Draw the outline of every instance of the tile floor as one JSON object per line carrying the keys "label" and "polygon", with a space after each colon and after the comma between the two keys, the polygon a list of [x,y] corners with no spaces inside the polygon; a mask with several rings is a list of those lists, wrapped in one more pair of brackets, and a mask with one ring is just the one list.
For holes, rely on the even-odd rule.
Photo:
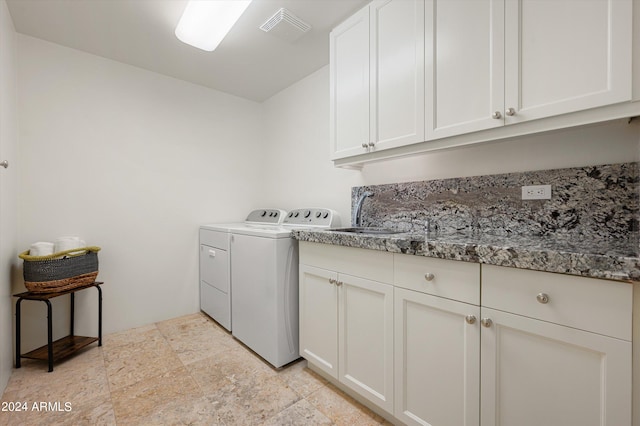
{"label": "tile floor", "polygon": [[[46,363],[24,359],[22,368],[14,370],[1,400],[6,410],[9,402],[27,402],[27,411],[0,411],[0,425],[284,425],[390,425],[382,419],[306,368],[306,360],[299,361],[279,370],[275,370],[231,337],[227,332],[205,315],[199,313],[104,336],[102,347],[92,346],[55,366],[53,373],[48,373]],[[38,411],[40,402],[50,403]]]}

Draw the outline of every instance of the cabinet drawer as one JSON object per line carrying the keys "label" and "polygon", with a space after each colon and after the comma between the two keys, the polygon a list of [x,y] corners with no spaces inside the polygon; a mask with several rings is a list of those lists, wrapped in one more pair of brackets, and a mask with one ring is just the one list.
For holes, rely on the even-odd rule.
{"label": "cabinet drawer", "polygon": [[376,281],[392,284],[393,280],[393,254],[388,252],[373,250],[301,241],[299,245],[299,259],[300,263]]}
{"label": "cabinet drawer", "polygon": [[229,250],[229,233],[225,232],[216,231],[200,228],[199,236],[200,240],[200,244],[218,248],[225,250]]}
{"label": "cabinet drawer", "polygon": [[[567,275],[486,265],[482,265],[482,305],[492,308],[622,339],[631,341],[632,309],[632,294],[633,286],[628,283]],[[548,297],[546,303],[543,294]]]}
{"label": "cabinet drawer", "polygon": [[480,265],[476,263],[448,260],[409,255],[396,254],[394,260],[394,285],[400,287],[477,305],[480,305]]}

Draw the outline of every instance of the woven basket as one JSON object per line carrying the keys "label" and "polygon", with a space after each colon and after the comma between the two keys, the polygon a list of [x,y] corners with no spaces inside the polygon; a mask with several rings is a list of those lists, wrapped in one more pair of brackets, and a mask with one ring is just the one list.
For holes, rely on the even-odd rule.
{"label": "woven basket", "polygon": [[28,251],[21,253],[18,258],[23,259],[23,273],[25,285],[28,291],[36,293],[48,293],[68,290],[94,282],[98,274],[98,258],[97,253],[101,248],[92,246],[63,251],[46,256],[30,256]]}

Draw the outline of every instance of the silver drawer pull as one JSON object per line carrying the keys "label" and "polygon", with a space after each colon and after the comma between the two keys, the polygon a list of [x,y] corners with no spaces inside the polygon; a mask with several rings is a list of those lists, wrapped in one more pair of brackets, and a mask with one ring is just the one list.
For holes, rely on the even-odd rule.
{"label": "silver drawer pull", "polygon": [[469,324],[474,324],[476,321],[476,317],[473,315],[467,315],[465,318],[466,322]]}
{"label": "silver drawer pull", "polygon": [[338,286],[342,286],[343,284],[344,283],[340,281],[336,281],[336,285]]}
{"label": "silver drawer pull", "polygon": [[426,281],[430,281],[434,280],[435,276],[433,273],[426,273],[424,276],[424,277]]}
{"label": "silver drawer pull", "polygon": [[336,284],[337,280],[336,280],[332,278],[330,278],[329,281],[330,284]]}
{"label": "silver drawer pull", "polygon": [[537,301],[542,304],[546,304],[549,302],[549,298],[548,294],[544,293],[539,293],[536,297]]}
{"label": "silver drawer pull", "polygon": [[481,320],[481,324],[485,327],[487,328],[491,327],[493,322],[492,321],[490,318],[484,318]]}

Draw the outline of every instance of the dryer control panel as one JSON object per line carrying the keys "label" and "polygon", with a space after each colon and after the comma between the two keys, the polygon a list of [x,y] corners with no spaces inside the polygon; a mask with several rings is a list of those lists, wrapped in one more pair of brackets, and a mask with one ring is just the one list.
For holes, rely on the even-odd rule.
{"label": "dryer control panel", "polygon": [[286,214],[286,211],[278,209],[257,209],[259,210],[254,210],[246,217],[246,222],[252,222],[266,224],[270,224],[277,225],[282,223],[284,218]]}
{"label": "dryer control panel", "polygon": [[315,227],[329,228],[332,227],[340,226],[340,219],[338,214],[334,210],[323,208],[307,208],[292,210],[287,214],[282,224],[290,226]]}

